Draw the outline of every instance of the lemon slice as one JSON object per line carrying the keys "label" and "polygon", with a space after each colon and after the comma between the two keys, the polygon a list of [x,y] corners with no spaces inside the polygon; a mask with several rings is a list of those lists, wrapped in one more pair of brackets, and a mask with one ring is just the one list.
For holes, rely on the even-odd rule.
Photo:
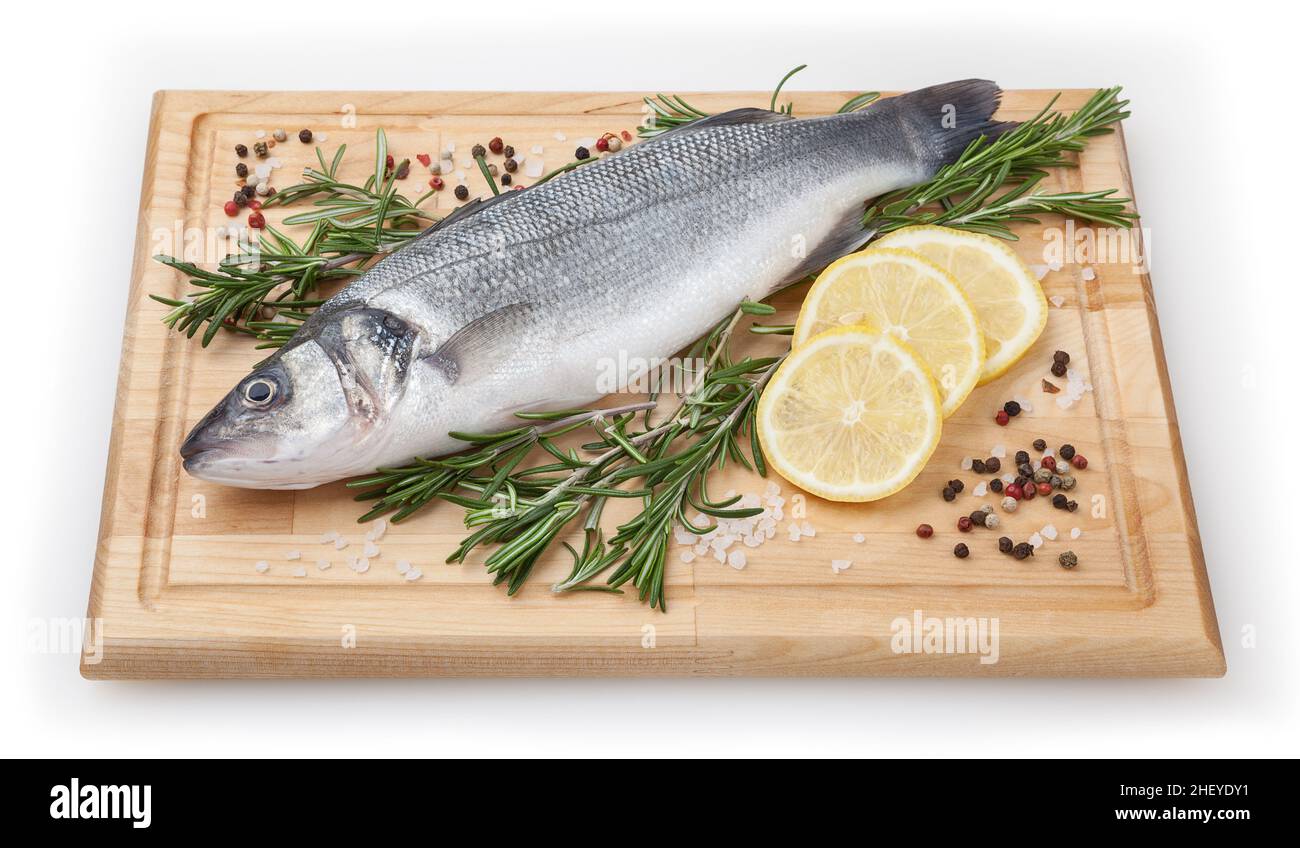
{"label": "lemon slice", "polygon": [[979,381],[982,385],[1004,374],[1024,355],[1046,326],[1048,306],[1038,281],[1016,254],[1001,240],[984,235],[935,226],[918,226],[901,229],[880,239],[878,246],[911,250],[934,262],[953,276],[969,298],[978,316],[985,340],[986,358]]}
{"label": "lemon slice", "polygon": [[835,501],[863,502],[883,498],[903,488],[916,477],[938,444],[942,423],[941,405],[937,388],[926,366],[898,339],[861,325],[833,328],[814,337],[792,351],[777,370],[760,397],[756,419],[760,444],[770,465],[792,483],[813,494]]}
{"label": "lemon slice", "polygon": [[837,326],[865,323],[899,338],[923,361],[939,384],[943,416],[951,415],[975,387],[984,365],[984,340],[975,311],[954,279],[937,265],[910,251],[875,248],[839,259],[823,271],[807,295],[796,324],[792,345],[797,347],[816,334]]}

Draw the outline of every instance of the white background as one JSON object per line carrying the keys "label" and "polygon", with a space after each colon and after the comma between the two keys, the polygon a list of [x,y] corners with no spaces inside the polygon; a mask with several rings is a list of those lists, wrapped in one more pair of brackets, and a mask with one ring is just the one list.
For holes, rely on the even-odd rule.
{"label": "white background", "polygon": [[[1295,414],[1297,314],[1294,44],[1275,4],[1004,3],[800,3],[637,3],[505,4],[168,3],[149,10],[99,5],[43,16],[51,4],[20,4],[6,12],[3,214],[6,239],[3,444],[4,456],[0,664],[0,753],[30,755],[669,755],[1297,755],[1297,641],[1293,618],[1298,585]],[[80,617],[85,611],[98,518],[151,94],[155,89],[768,89],[782,71],[809,62],[793,89],[906,89],[967,76],[991,77],[1007,88],[1124,85],[1133,103],[1127,138],[1140,209],[1153,235],[1153,276],[1166,351],[1229,669],[1224,680],[1149,681],[633,680],[91,683],[79,678],[76,656],[31,654],[24,627],[31,618]],[[1243,628],[1255,628],[1256,647],[1242,646]]]}

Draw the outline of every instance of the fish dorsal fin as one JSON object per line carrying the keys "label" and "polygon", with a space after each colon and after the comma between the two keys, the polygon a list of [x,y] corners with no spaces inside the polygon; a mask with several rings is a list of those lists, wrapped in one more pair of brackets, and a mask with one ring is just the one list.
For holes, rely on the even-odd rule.
{"label": "fish dorsal fin", "polygon": [[507,356],[516,345],[520,325],[529,320],[536,307],[531,303],[516,303],[492,311],[473,320],[458,330],[422,360],[443,371],[450,383],[459,383],[486,375]]}
{"label": "fish dorsal fin", "polygon": [[680,134],[708,128],[724,126],[783,122],[792,119],[791,115],[760,108],[747,107],[736,109],[702,118],[661,133],[658,138],[671,134]]}
{"label": "fish dorsal fin", "polygon": [[420,236],[425,236],[471,217],[513,196],[518,196],[517,192],[507,191],[501,194],[484,199],[476,198],[455,209],[449,214],[426,229]]}

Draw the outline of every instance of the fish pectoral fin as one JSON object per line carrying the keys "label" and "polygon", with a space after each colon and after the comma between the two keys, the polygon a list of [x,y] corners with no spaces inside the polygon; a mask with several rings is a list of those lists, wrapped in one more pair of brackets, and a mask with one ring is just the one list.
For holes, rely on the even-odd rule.
{"label": "fish pectoral fin", "polygon": [[425,362],[443,371],[450,383],[459,383],[487,375],[498,363],[512,354],[518,342],[519,330],[532,320],[537,307],[531,303],[516,303],[492,311],[473,320],[458,330],[431,353],[421,358]]}

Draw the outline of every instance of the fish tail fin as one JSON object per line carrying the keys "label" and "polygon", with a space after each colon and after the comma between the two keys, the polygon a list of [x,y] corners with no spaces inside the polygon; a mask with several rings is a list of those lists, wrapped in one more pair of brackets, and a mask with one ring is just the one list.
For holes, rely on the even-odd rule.
{"label": "fish tail fin", "polygon": [[999,105],[1002,92],[997,84],[987,80],[969,79],[922,88],[887,100],[880,104],[895,110],[920,156],[934,172],[956,160],[972,141],[981,136],[993,138],[1013,128],[1016,123],[994,121],[992,117]]}

